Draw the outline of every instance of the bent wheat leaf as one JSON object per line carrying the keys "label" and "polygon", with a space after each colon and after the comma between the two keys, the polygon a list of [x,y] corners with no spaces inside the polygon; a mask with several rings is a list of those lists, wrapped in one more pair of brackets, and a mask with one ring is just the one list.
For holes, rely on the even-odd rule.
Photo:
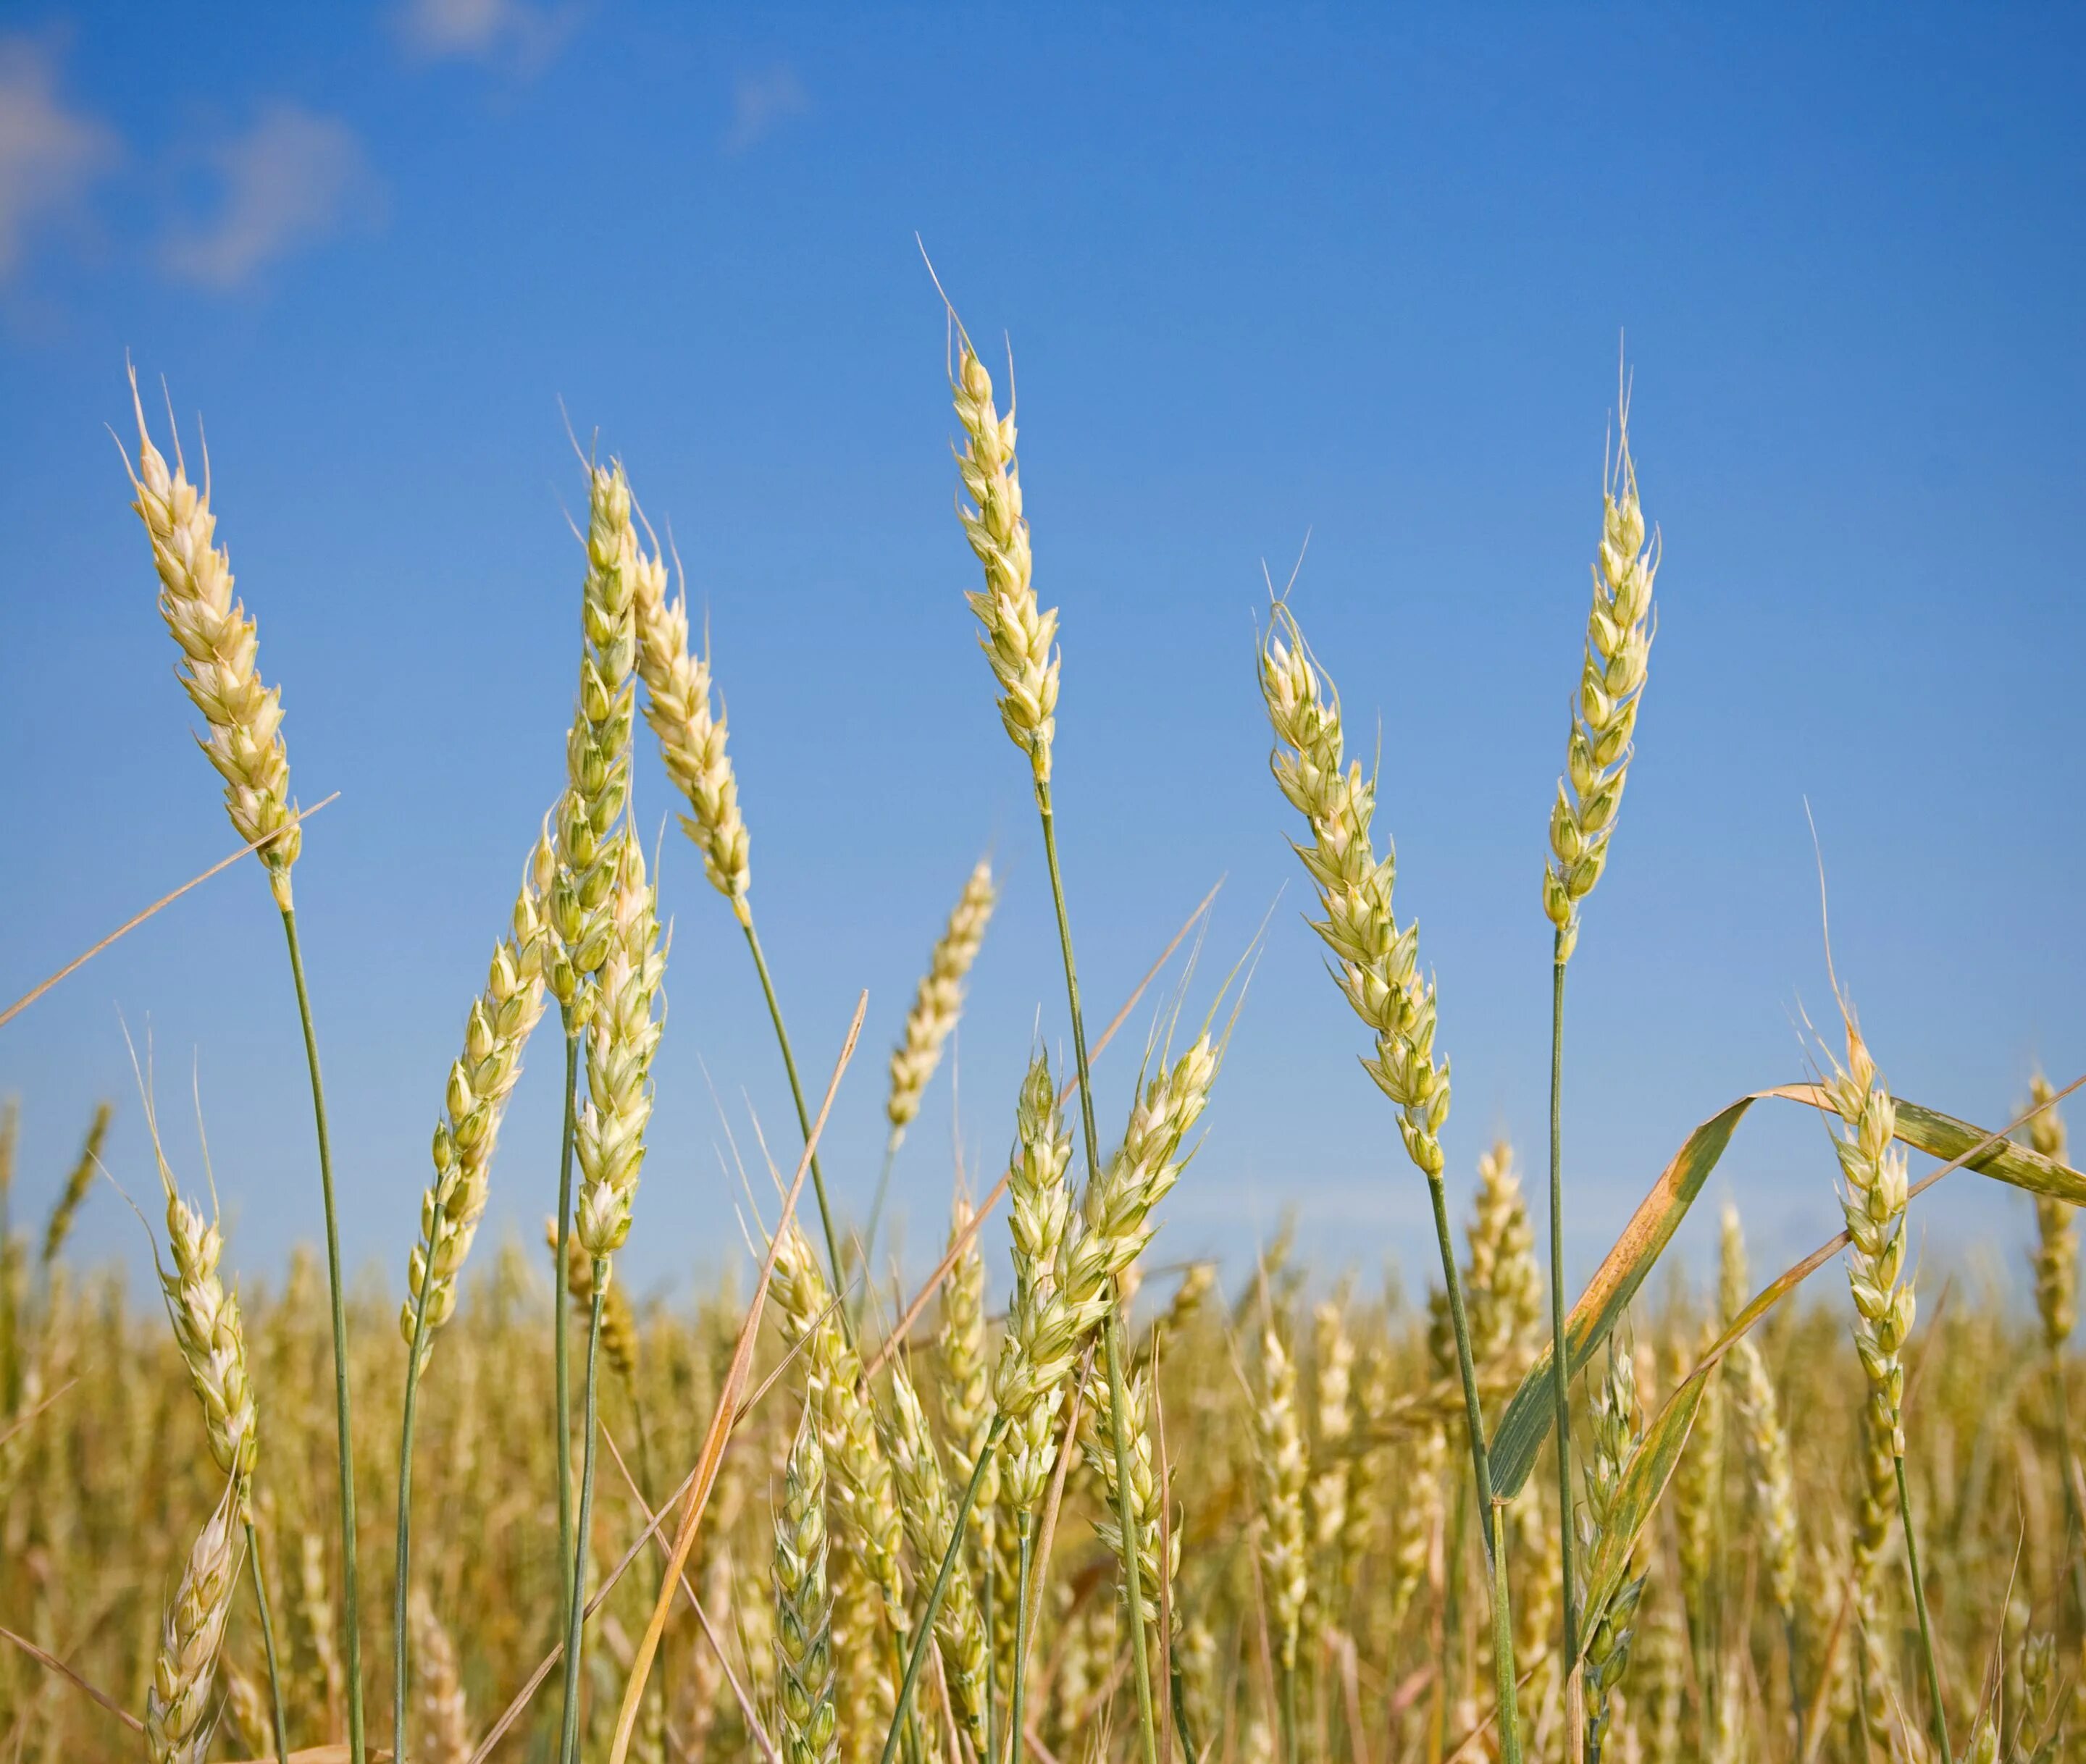
{"label": "bent wheat leaf", "polygon": [[[1566,1341],[1572,1371],[1581,1370],[1619,1320],[1674,1235],[1752,1104],[1764,1099],[1785,1099],[1826,1111],[1831,1105],[1818,1086],[1785,1086],[1739,1099],[1695,1129],[1658,1178],[1574,1305],[1566,1321]],[[2086,1205],[2086,1176],[2024,1146],[1915,1103],[1895,1098],[1898,1138],[1915,1149],[2036,1194]],[[1492,1436],[1491,1466],[1495,1490],[1509,1498],[1522,1488],[1552,1423],[1552,1351],[1546,1345],[1516,1391]]]}

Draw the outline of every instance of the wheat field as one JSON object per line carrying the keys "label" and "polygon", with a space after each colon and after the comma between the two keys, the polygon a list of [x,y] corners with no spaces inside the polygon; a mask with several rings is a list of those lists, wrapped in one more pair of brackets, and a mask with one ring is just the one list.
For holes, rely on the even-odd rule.
{"label": "wheat field", "polygon": [[[952,1182],[946,1255],[925,1283],[887,1279],[877,1250],[883,1190],[858,1218],[828,1194],[819,1152],[833,1089],[858,1052],[792,1046],[752,908],[750,822],[709,659],[694,648],[668,559],[617,461],[586,461],[568,777],[509,900],[486,902],[487,981],[430,1092],[443,1100],[418,1222],[401,1220],[391,1284],[348,1280],[301,954],[295,871],[304,854],[279,689],[262,670],[258,589],[237,600],[206,471],[193,471],[141,408],[126,457],[144,549],[206,754],[280,916],[311,1065],[313,1239],[285,1272],[241,1266],[211,1202],[161,1156],[158,1288],[74,1266],[70,1225],[97,1198],[104,1111],[49,1220],[10,1222],[0,1239],[0,1760],[764,1758],[770,1764],[2067,1759],[2086,1634],[2086,1511],[2069,1425],[2076,1272],[2066,1092],[2023,1072],[2016,1121],[1965,1123],[1890,1089],[1837,984],[1816,1077],[1714,1116],[1675,1151],[1628,1230],[1578,1291],[1563,1278],[1567,1196],[1557,1137],[1568,974],[1615,844],[1641,707],[1652,687],[1659,535],[1640,497],[1624,399],[1599,504],[1587,510],[1594,584],[1570,727],[1547,829],[1530,814],[1527,898],[1553,932],[1551,1143],[1493,1147],[1474,1171],[1450,1169],[1441,1136],[1451,1107],[1436,985],[1415,922],[1400,919],[1388,824],[1397,793],[1350,754],[1339,691],[1276,596],[1241,703],[1266,716],[1268,814],[1302,865],[1312,921],[1381,1098],[1390,1182],[1422,1184],[1440,1261],[1409,1290],[1301,1266],[1278,1237],[1249,1267],[1181,1263],[1162,1230],[1169,1193],[1187,1182],[1207,1103],[1224,1079],[1251,952],[1228,976],[1189,969],[1145,1048],[1127,1120],[1096,1120],[1088,1060],[1123,1019],[1104,1026],[1081,993],[1056,847],[1060,668],[1088,638],[1038,601],[1011,408],[951,315],[961,529],[978,566],[968,599],[1000,722],[1025,768],[1052,885],[1064,986],[1018,1095],[994,1101],[1011,1150],[983,1194]],[[616,1260],[645,1204],[641,1176],[670,966],[629,788],[634,745],[655,742],[720,910],[683,934],[744,944],[766,1004],[794,1122],[769,1124],[774,1180],[750,1183],[761,1260],[688,1307],[632,1302]],[[1770,1280],[1748,1266],[1743,1221],[1726,1207],[1718,1279],[1692,1286],[1663,1255],[1754,1107],[1813,1111],[1832,1130],[1843,1238]],[[1907,1256],[1910,1153],[2035,1198],[2036,1248],[1969,1289],[1923,1285]],[[981,862],[957,895],[888,1064],[885,1178],[962,1010],[997,882]],[[526,1058],[565,1082],[560,1188],[542,1238],[478,1241],[496,1183],[504,1107]],[[14,1180],[15,1115],[0,1130],[0,1196]]]}

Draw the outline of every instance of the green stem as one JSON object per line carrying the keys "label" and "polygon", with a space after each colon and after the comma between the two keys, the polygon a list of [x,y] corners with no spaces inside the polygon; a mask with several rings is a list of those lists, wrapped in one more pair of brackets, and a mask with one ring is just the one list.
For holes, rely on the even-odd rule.
{"label": "green stem", "polygon": [[1198,1764],[1199,1753],[1195,1742],[1187,1707],[1185,1677],[1181,1664],[1177,1639],[1169,1663],[1170,1688],[1176,1729],[1186,1764]]}
{"label": "green stem", "polygon": [[980,1764],[997,1764],[998,1751],[996,1635],[995,1632],[997,1574],[994,1571],[994,1553],[988,1541],[981,1548],[982,1574],[981,1613],[985,1656],[987,1664],[985,1687],[986,1741]]}
{"label": "green stem", "polygon": [[278,1764],[286,1764],[288,1755],[285,1716],[276,1647],[256,1527],[250,1518],[245,1523],[247,1551],[252,1566],[257,1607],[270,1685],[272,1733]]}
{"label": "green stem", "polygon": [[582,1469],[571,1581],[573,1592],[569,1603],[564,1656],[564,1674],[560,1764],[574,1764],[577,1757],[584,1607],[585,1562],[594,1497],[598,1416],[598,1350],[609,1265],[607,1257],[597,1256],[593,1259],[593,1292],[584,1377]]}
{"label": "green stem", "polygon": [[321,1184],[333,1333],[349,1726],[349,1764],[364,1764],[366,1750],[363,1702],[356,1526],[347,1323],[328,1123],[318,1055],[294,908],[284,898],[281,908],[310,1078]]}
{"label": "green stem", "polygon": [[1920,1567],[1903,1455],[1893,1455],[1902,1528],[1906,1546],[1908,1566],[1919,1627],[1924,1671],[1933,1712],[1935,1733],[1939,1745],[1943,1764],[1954,1764],[1931,1630],[1926,1595]]}
{"label": "green stem", "polygon": [[411,1469],[419,1388],[427,1337],[428,1290],[432,1279],[432,1268],[424,1269],[415,1307],[415,1324],[403,1396],[397,1506],[394,1626],[394,1759],[407,1758],[407,1706],[409,1679],[408,1613]]}
{"label": "green stem", "polygon": [[1017,1515],[1018,1562],[1016,1628],[1013,1674],[1010,1699],[1008,1764],[1020,1764],[1025,1736],[1024,1710],[1027,1656],[1030,1641],[1029,1611],[1033,1541],[1032,1532],[1032,1515],[1024,1507]]}
{"label": "green stem", "polygon": [[1283,1736],[1284,1764],[1298,1764],[1298,1745],[1296,1702],[1296,1671],[1293,1660],[1284,1659],[1281,1669],[1280,1704],[1279,1716]]}
{"label": "green stem", "polygon": [[[808,1145],[811,1136],[811,1119],[787,1032],[763,950],[754,926],[750,908],[742,900],[733,903],[751,953],[780,1048],[802,1137]],[[828,1251],[834,1291],[846,1290],[836,1226],[815,1150],[810,1158],[810,1170]],[[854,1347],[856,1339],[854,1320],[845,1304],[837,1311],[848,1345]]]}
{"label": "green stem", "polygon": [[[983,1481],[1005,1426],[1004,1415],[995,1416],[956,1512],[950,1538],[927,1601],[917,1626],[899,1691],[897,1707],[881,1753],[880,1764],[892,1764],[928,1648],[932,1645],[934,1625],[961,1551],[968,1522]],[[1017,1684],[1020,1663],[1017,1656]]]}
{"label": "green stem", "polygon": [[[1138,1535],[1126,1406],[1126,1368],[1122,1351],[1120,1287],[1111,1281],[1104,1328],[1110,1387],[1110,1422],[1117,1473],[1118,1520],[1124,1543],[1124,1583],[1129,1613],[1144,1764],[1158,1764],[1158,1751],[1146,1622],[1135,1540]],[[1077,1071],[1089,1193],[1097,1179],[1100,1163],[1088,1056],[1073,944],[1061,874],[1051,793],[1048,782],[1039,778],[1036,788],[1066,979]]]}
{"label": "green stem", "polygon": [[1505,1503],[1494,1498],[1494,1532],[1497,1544],[1493,1554],[1492,1634],[1501,1764],[1521,1764],[1522,1754],[1518,1730],[1516,1673],[1513,1660],[1512,1617],[1503,1520]]}
{"label": "green stem", "polygon": [[1496,1686],[1501,1744],[1501,1764],[1520,1764],[1510,1602],[1504,1561],[1504,1536],[1497,1523],[1497,1505],[1493,1494],[1486,1435],[1459,1272],[1457,1268],[1443,1184],[1439,1175],[1428,1175],[1428,1183],[1445,1280],[1471,1447],[1475,1488],[1487,1563],[1492,1571]]}
{"label": "green stem", "polygon": [[1571,1474],[1569,1389],[1570,1368],[1565,1333],[1561,1133],[1562,1052],[1566,962],[1564,931],[1560,929],[1554,938],[1550,1108],[1550,1274],[1553,1354],[1552,1364],[1560,1512],[1560,1561],[1564,1662],[1578,1660],[1578,1614],[1575,1601],[1573,1506]]}
{"label": "green stem", "polygon": [[564,1099],[559,1177],[556,1244],[553,1283],[556,1443],[561,1579],[561,1609],[568,1610],[574,1594],[571,1568],[573,1557],[570,1445],[571,1418],[567,1278],[571,1215],[571,1188],[576,1136],[577,1073],[581,1032],[564,1014],[565,1042]]}

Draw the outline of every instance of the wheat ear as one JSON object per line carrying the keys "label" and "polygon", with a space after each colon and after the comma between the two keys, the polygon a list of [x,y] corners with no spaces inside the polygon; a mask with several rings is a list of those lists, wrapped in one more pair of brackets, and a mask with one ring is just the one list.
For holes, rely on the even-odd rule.
{"label": "wheat ear", "polygon": [[257,847],[283,924],[312,1090],[327,1249],[334,1365],[339,1514],[343,1549],[344,1624],[348,1634],[351,1764],[362,1764],[364,1749],[353,1450],[346,1317],[327,1112],[293,899],[292,869],[301,850],[301,829],[291,800],[279,687],[263,686],[257,669],[258,626],[235,597],[228,551],[215,542],[206,454],[204,482],[199,488],[188,478],[177,434],[172,470],[151,439],[133,371],[130,380],[139,436],[135,469],[125,455],[138,512],[147,530],[160,587],[159,608],[182,655],[178,675],[209,732],[198,743],[224,782],[227,811],[241,840]]}
{"label": "wheat ear", "polygon": [[1255,1401],[1254,1422],[1261,1469],[1262,1569],[1281,1683],[1281,1715],[1286,1764],[1296,1764],[1299,1741],[1296,1702],[1299,1638],[1309,1586],[1304,1503],[1309,1466],[1297,1400],[1296,1368],[1271,1314],[1263,1328],[1261,1343],[1262,1388]]}
{"label": "wheat ear", "polygon": [[113,1105],[104,1101],[96,1104],[79,1155],[70,1172],[47,1221],[40,1258],[43,1268],[49,1269],[61,1252],[100,1166],[100,1156],[113,1114]]}
{"label": "wheat ear", "polygon": [[[923,1576],[943,1561],[956,1544],[954,1503],[930,1425],[901,1355],[892,1363],[892,1401],[884,1435],[908,1540]],[[986,1753],[990,1663],[985,1631],[968,1573],[953,1573],[934,1620],[935,1634],[951,1702],[971,1743],[982,1757]]]}
{"label": "wheat ear", "polygon": [[418,1630],[409,1610],[411,1490],[419,1384],[432,1352],[433,1335],[454,1313],[458,1278],[488,1201],[490,1171],[505,1105],[521,1073],[523,1051],[544,1009],[543,969],[551,942],[544,916],[546,893],[556,884],[556,858],[547,823],[526,864],[506,936],[495,946],[485,988],[467,1014],[462,1054],[451,1066],[445,1090],[445,1115],[434,1132],[432,1152],[436,1180],[423,1194],[419,1236],[408,1264],[408,1294],[398,1320],[410,1354],[402,1413],[394,1607],[394,1753],[406,1754],[411,1639]]}
{"label": "wheat ear", "polygon": [[891,1148],[894,1150],[917,1113],[922,1095],[938,1065],[944,1045],[962,1010],[964,982],[980,948],[998,896],[989,860],[981,858],[973,869],[934,949],[907,1018],[903,1039],[892,1056],[887,1112]]}
{"label": "wheat ear", "polygon": [[209,1749],[215,1719],[212,1694],[227,1622],[241,1564],[242,1523],[239,1515],[242,1498],[236,1485],[228,1487],[194,1544],[173,1600],[165,1610],[145,1719],[147,1746],[153,1764],[202,1764]]}
{"label": "wheat ear", "polygon": [[[1935,1725],[1945,1764],[1952,1762],[1904,1470],[1904,1350],[1917,1314],[1914,1285],[1905,1269],[1905,1214],[1909,1195],[1905,1153],[1896,1140],[1896,1107],[1859,1031],[1852,1007],[1841,1001],[1846,1052],[1845,1064],[1837,1060],[1824,1087],[1844,1129],[1833,1139],[1842,1180],[1841,1201],[1850,1241],[1847,1273],[1857,1315],[1854,1338],[1867,1383],[1865,1444],[1867,1472],[1856,1541],[1858,1586],[1865,1636],[1876,1633],[1872,1608],[1876,1570],[1888,1532],[1891,1506],[1897,1507],[1906,1548]],[[1884,1688],[1867,1673],[1863,1715],[1873,1731],[1886,1726],[1879,1718]]]}
{"label": "wheat ear", "polygon": [[776,1518],[773,1574],[777,1619],[775,1640],[785,1764],[832,1764],[838,1742],[831,1634],[834,1609],[827,1573],[826,1475],[814,1401],[809,1396],[785,1467],[782,1503]]}
{"label": "wheat ear", "polygon": [[224,780],[228,813],[241,839],[258,847],[279,907],[287,911],[292,903],[291,871],[301,849],[301,835],[290,800],[287,754],[281,733],[280,688],[264,686],[256,669],[257,627],[235,597],[228,551],[216,543],[207,470],[201,487],[189,480],[178,443],[172,470],[150,436],[133,372],[131,386],[138,431],[138,454],[131,474],[135,508],[147,529],[160,586],[160,610],[182,655],[178,676],[209,732],[198,743]]}
{"label": "wheat ear", "polygon": [[[1440,1133],[1450,1107],[1450,1062],[1435,1058],[1437,1007],[1434,986],[1419,976],[1417,922],[1400,929],[1394,916],[1394,849],[1378,861],[1371,839],[1376,783],[1346,758],[1340,703],[1336,688],[1314,661],[1289,606],[1278,601],[1258,652],[1258,682],[1275,738],[1270,767],[1286,800],[1306,819],[1312,842],[1292,845],[1316,887],[1323,918],[1311,922],[1336,959],[1335,979],[1355,1012],[1375,1037],[1376,1052],[1362,1066],[1399,1111],[1398,1127],[1409,1157],[1427,1180],[1462,1380],[1480,1524],[1488,1557],[1496,1557],[1492,1483],[1476,1367],[1447,1210]],[[1501,1747],[1505,1764],[1519,1764],[1521,1751],[1508,1600],[1500,1596],[1492,1614]]]}

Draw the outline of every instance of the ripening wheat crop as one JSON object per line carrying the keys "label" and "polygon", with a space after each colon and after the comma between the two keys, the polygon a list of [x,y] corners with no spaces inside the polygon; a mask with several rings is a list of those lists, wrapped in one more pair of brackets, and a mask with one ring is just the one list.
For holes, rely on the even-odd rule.
{"label": "ripening wheat crop", "polygon": [[[96,1200],[109,1107],[39,1221],[16,1220],[15,1105],[0,1115],[0,1760],[764,1760],[769,1764],[1394,1764],[2075,1759],[2086,1751],[2086,1486],[2075,1448],[2076,1239],[2086,1178],[2069,1166],[2065,1097],[2032,1073],[2013,1122],[1976,1125],[1896,1094],[1888,1026],[1839,1016],[1811,1082],[1759,1093],[1752,1073],[1676,1150],[1582,1290],[1563,1286],[1562,1078],[1567,964],[1600,959],[1595,884],[1628,861],[1620,805],[1639,735],[1656,739],[1654,579],[1686,593],[1685,546],[1669,571],[1626,423],[1602,493],[1564,774],[1528,818],[1528,862],[1552,930],[1552,1106],[1543,1192],[1526,1188],[1513,1146],[1459,1168],[1444,1145],[1453,1097],[1420,926],[1399,916],[1400,781],[1365,765],[1341,686],[1361,703],[1390,682],[1335,681],[1306,633],[1308,608],[1279,597],[1239,661],[1237,713],[1271,741],[1264,837],[1288,836],[1311,886],[1308,915],[1382,1111],[1385,1181],[1424,1187],[1436,1226],[1419,1284],[1363,1285],[1265,1245],[1250,1266],[1184,1260],[1164,1232],[1206,1135],[1223,1130],[1245,962],[1208,985],[1189,961],[1135,1069],[1096,1069],[1203,908],[1122,1011],[1082,993],[1068,899],[1096,901],[1106,878],[1066,877],[1058,827],[1082,813],[1081,779],[1054,763],[1062,684],[1089,664],[1094,631],[1061,623],[1026,515],[1011,404],[955,324],[951,420],[960,534],[974,563],[977,726],[1008,737],[1047,873],[1062,991],[1037,1002],[1044,1024],[1018,1090],[990,1110],[1004,1158],[981,1191],[952,1171],[945,1256],[889,1303],[875,1243],[884,1188],[964,1006],[973,963],[990,960],[999,874],[981,860],[947,899],[922,903],[925,972],[909,1001],[879,1001],[893,1046],[880,1141],[825,1164],[883,1178],[861,1193],[828,1182],[820,1152],[861,1023],[837,1059],[796,1044],[756,924],[749,821],[787,810],[740,801],[722,701],[623,462],[588,463],[587,522],[571,559],[577,693],[543,718],[565,730],[566,777],[541,825],[513,828],[518,887],[483,904],[492,951],[484,987],[456,1002],[458,1049],[428,1078],[432,1168],[417,1218],[396,1221],[402,1292],[340,1269],[321,1059],[294,906],[293,866],[326,861],[292,795],[286,699],[258,668],[272,584],[234,598],[236,469],[199,484],[144,431],[130,463],[149,542],[137,615],[153,592],[238,835],[284,925],[320,1149],[312,1214],[324,1251],[243,1269],[206,1169],[189,1171],[153,1139],[160,1278],[142,1297],[117,1271],[82,1269],[66,1253],[81,1207]],[[744,944],[795,1121],[765,1140],[787,1180],[757,1243],[761,1271],[724,1277],[690,1303],[633,1294],[619,1253],[647,1206],[645,1158],[675,974],[629,784],[637,742],[657,742],[709,887],[677,933]],[[1756,1286],[1742,1214],[1726,1201],[1714,1278],[1659,1265],[1754,1107],[1812,1110],[1824,1129],[1813,1175],[1847,1228],[1799,1267]],[[1907,1253],[1918,1193],[1955,1167],[2034,1199],[2034,1252],[1943,1305]],[[566,1099],[557,1148],[502,1136],[524,1061]],[[1803,1281],[1834,1263],[1852,1309]],[[480,1231],[494,1207],[546,1230]]]}

